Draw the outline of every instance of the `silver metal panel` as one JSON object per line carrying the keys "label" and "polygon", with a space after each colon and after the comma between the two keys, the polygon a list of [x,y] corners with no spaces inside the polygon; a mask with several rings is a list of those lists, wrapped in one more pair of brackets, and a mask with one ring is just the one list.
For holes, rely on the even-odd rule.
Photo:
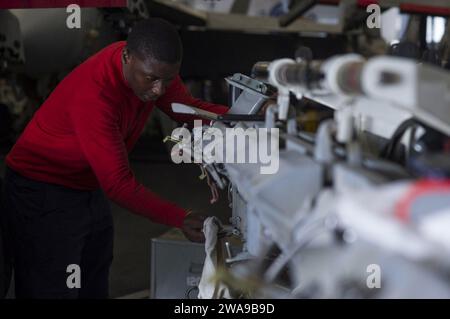
{"label": "silver metal panel", "polygon": [[187,241],[163,239],[156,238],[151,240],[151,265],[150,288],[150,298],[163,299],[196,299],[198,294],[198,286],[203,268],[204,261],[206,257],[203,244],[192,243]]}

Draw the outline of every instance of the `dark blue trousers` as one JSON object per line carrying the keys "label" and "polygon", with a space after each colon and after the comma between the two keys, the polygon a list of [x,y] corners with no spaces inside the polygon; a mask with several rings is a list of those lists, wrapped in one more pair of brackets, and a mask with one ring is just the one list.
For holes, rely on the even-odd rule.
{"label": "dark blue trousers", "polygon": [[113,254],[113,223],[109,203],[101,190],[89,191],[76,190],[58,185],[35,181],[20,175],[7,167],[4,180],[2,224],[4,229],[5,247],[8,255],[13,261],[16,298],[50,298],[54,299],[99,298],[108,298],[109,271]]}

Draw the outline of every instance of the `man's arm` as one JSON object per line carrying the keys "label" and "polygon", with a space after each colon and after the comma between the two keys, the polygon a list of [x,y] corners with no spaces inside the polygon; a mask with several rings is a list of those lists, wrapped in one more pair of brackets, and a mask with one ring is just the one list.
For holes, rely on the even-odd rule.
{"label": "man's arm", "polygon": [[217,104],[209,103],[193,97],[187,89],[178,75],[170,85],[167,89],[165,94],[160,98],[156,102],[156,106],[160,108],[160,109],[174,120],[178,122],[185,122],[189,123],[198,118],[191,115],[177,114],[172,111],[171,104],[174,103],[181,103],[189,106],[193,106],[204,110],[218,114],[223,114],[228,112],[229,108],[225,106]]}
{"label": "man's arm", "polygon": [[118,118],[111,105],[101,101],[95,96],[88,96],[84,95],[75,102],[70,110],[70,115],[82,150],[107,197],[114,201],[123,207],[133,212],[144,216],[158,223],[182,228],[186,213],[182,208],[162,199],[141,184],[137,182],[128,162],[128,155],[118,124]]}

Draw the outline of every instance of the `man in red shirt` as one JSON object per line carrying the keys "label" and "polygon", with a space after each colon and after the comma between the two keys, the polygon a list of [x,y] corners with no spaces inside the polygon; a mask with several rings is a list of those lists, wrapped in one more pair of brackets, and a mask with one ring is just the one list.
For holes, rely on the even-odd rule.
{"label": "man in red shirt", "polygon": [[[112,255],[112,219],[109,204],[104,195],[120,205],[155,222],[181,228],[188,239],[203,242],[202,228],[204,217],[188,213],[183,209],[161,198],[136,181],[128,161],[128,155],[141,133],[154,105],[179,122],[193,121],[192,116],[176,115],[171,110],[171,103],[178,102],[222,114],[229,110],[224,106],[207,103],[194,98],[189,94],[178,75],[182,56],[182,45],[176,29],[162,19],[149,19],[136,24],[126,42],[116,42],[89,58],[64,78],[36,113],[7,157],[4,192],[7,228],[10,234],[15,270],[16,296],[28,298],[103,298],[108,296],[108,278]],[[81,287],[69,288],[67,282],[69,265],[79,266],[81,273]]]}

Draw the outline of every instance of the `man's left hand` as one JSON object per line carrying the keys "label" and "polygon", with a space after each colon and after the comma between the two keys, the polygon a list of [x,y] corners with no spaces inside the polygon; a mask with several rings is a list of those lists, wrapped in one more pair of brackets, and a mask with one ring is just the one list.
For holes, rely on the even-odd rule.
{"label": "man's left hand", "polygon": [[205,237],[203,231],[203,226],[204,220],[208,217],[202,215],[188,214],[185,218],[182,226],[181,229],[183,233],[190,241],[194,242],[198,242],[202,243],[205,242]]}

